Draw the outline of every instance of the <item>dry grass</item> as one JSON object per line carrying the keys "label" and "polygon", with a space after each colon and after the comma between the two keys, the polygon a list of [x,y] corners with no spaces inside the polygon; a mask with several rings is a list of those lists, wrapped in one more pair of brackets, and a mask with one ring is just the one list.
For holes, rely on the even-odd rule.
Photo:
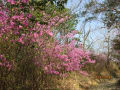
{"label": "dry grass", "polygon": [[57,81],[59,84],[60,85],[56,87],[60,90],[85,90],[91,86],[94,85],[98,85],[97,81],[95,81],[95,79],[91,76],[85,76],[77,72],[70,72],[72,73],[68,73],[68,76],[64,78],[57,80]]}
{"label": "dry grass", "polygon": [[[88,90],[86,89],[92,86],[96,86],[100,84],[99,83],[111,81],[114,77],[115,76],[111,73],[113,73],[117,76],[120,76],[120,70],[117,64],[116,63],[111,61],[109,65],[107,66],[111,69],[106,69],[106,68],[103,64],[103,67],[99,67],[99,66],[98,64],[94,65],[93,64],[91,68],[91,65],[89,66],[91,71],[88,73],[90,75],[86,76],[85,76],[77,72],[74,72],[68,73],[68,77],[63,78],[56,81],[60,84],[57,86],[58,90]],[[98,75],[103,76],[102,78],[96,78]]]}

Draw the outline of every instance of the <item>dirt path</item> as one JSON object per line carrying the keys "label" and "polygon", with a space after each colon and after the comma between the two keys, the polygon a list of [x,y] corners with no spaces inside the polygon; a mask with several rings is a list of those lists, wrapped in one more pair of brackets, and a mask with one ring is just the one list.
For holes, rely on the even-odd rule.
{"label": "dirt path", "polygon": [[88,90],[120,90],[120,86],[119,86],[116,84],[119,79],[117,78],[115,78],[109,81],[110,82],[105,82],[100,84],[97,86],[90,87]]}

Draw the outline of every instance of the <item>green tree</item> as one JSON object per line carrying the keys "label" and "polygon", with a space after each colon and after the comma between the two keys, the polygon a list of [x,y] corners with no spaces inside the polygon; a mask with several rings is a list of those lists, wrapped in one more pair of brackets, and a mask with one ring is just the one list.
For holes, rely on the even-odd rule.
{"label": "green tree", "polygon": [[85,4],[85,10],[81,13],[84,17],[84,15],[88,15],[88,18],[87,16],[86,21],[96,19],[99,19],[97,18],[98,16],[98,15],[102,14],[101,17],[101,18],[106,26],[109,28],[112,28],[110,27],[115,28],[120,28],[120,8],[119,10],[120,6],[120,0],[107,0],[100,2],[99,0],[95,1],[97,0],[89,0],[89,3]]}

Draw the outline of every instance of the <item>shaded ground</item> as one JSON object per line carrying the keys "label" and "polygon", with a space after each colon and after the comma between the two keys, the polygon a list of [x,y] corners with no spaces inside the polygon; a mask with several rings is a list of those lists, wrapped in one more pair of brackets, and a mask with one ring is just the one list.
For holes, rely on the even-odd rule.
{"label": "shaded ground", "polygon": [[100,84],[97,86],[89,87],[91,88],[85,90],[120,90],[120,85],[117,84],[117,83],[120,78],[115,78],[107,82],[104,82]]}

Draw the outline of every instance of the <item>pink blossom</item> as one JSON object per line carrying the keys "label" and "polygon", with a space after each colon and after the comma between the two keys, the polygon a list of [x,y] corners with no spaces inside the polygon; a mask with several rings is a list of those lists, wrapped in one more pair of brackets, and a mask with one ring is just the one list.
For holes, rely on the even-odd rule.
{"label": "pink blossom", "polygon": [[70,18],[67,16],[65,16],[66,21],[68,19]]}
{"label": "pink blossom", "polygon": [[73,33],[69,33],[64,37],[67,38],[71,38],[75,35]]}
{"label": "pink blossom", "polygon": [[44,68],[45,71],[48,71],[48,67],[46,65]]}
{"label": "pink blossom", "polygon": [[59,23],[61,23],[65,21],[64,17],[63,19],[62,17],[59,21]]}
{"label": "pink blossom", "polygon": [[13,26],[15,23],[12,21],[10,21],[11,26]]}
{"label": "pink blossom", "polygon": [[28,3],[30,1],[28,0],[22,0],[23,3]]}
{"label": "pink blossom", "polygon": [[21,37],[18,41],[19,42],[23,44],[25,43],[23,41]]}
{"label": "pink blossom", "polygon": [[8,0],[6,1],[12,4],[14,4],[17,3],[13,0]]}
{"label": "pink blossom", "polygon": [[0,61],[0,66],[2,66],[2,63]]}
{"label": "pink blossom", "polygon": [[75,30],[71,32],[74,34],[77,34],[78,32],[79,31]]}
{"label": "pink blossom", "polygon": [[19,25],[19,28],[22,29],[22,27],[23,26]]}
{"label": "pink blossom", "polygon": [[32,18],[32,14],[28,14],[27,16],[28,18]]}
{"label": "pink blossom", "polygon": [[35,39],[36,38],[38,37],[38,34],[36,33],[33,34]]}
{"label": "pink blossom", "polygon": [[88,73],[84,72],[85,71],[80,71],[80,73],[86,76],[88,76]]}
{"label": "pink blossom", "polygon": [[45,32],[50,36],[52,37],[53,35],[53,33],[48,30]]}
{"label": "pink blossom", "polygon": [[40,31],[40,36],[44,35],[43,34],[43,31]]}
{"label": "pink blossom", "polygon": [[51,73],[54,74],[58,75],[60,73],[58,71],[52,70]]}
{"label": "pink blossom", "polygon": [[21,36],[22,38],[25,37],[25,34],[22,34]]}
{"label": "pink blossom", "polygon": [[13,19],[18,19],[19,17],[20,16],[16,16],[16,15],[11,18]]}
{"label": "pink blossom", "polygon": [[56,11],[53,12],[56,14]]}
{"label": "pink blossom", "polygon": [[24,39],[25,34],[22,34],[21,36],[17,41],[23,44],[24,44],[23,37]]}
{"label": "pink blossom", "polygon": [[95,63],[97,61],[93,60],[90,60],[87,62],[91,63]]}
{"label": "pink blossom", "polygon": [[60,58],[63,59],[63,60],[68,58],[68,56],[66,55],[61,55]]}
{"label": "pink blossom", "polygon": [[16,30],[15,29],[14,34],[19,34],[18,30]]}

